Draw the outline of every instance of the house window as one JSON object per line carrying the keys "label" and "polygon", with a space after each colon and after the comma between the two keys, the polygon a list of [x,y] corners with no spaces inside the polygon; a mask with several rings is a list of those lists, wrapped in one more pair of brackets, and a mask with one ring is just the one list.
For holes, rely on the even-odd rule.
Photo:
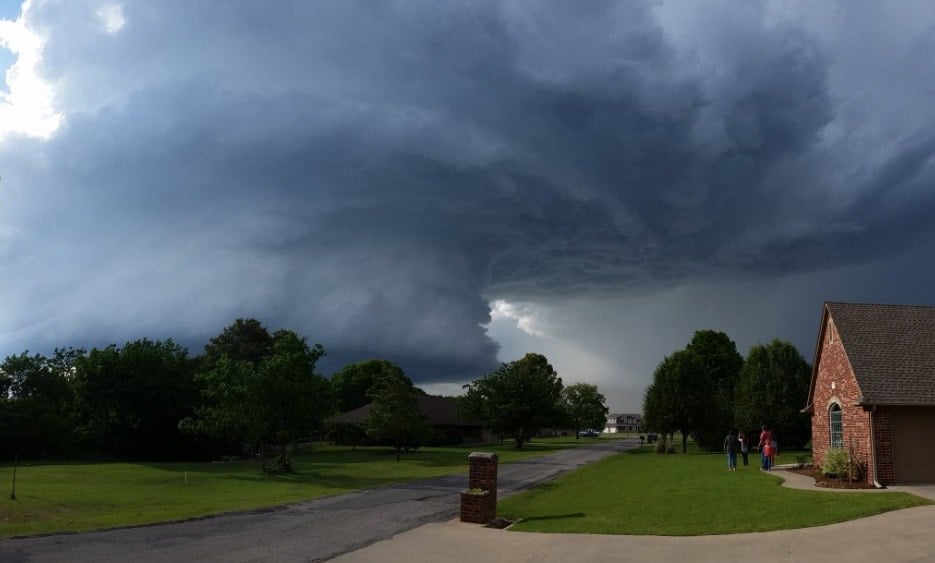
{"label": "house window", "polygon": [[843,426],[841,406],[836,403],[831,406],[829,413],[830,431],[830,440],[832,448],[843,448]]}

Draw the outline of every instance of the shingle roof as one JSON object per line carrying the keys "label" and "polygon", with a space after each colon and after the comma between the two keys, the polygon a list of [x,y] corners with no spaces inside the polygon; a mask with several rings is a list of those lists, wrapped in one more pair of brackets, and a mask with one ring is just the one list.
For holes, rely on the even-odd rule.
{"label": "shingle roof", "polygon": [[[477,424],[463,421],[457,415],[458,404],[456,398],[430,395],[416,395],[421,410],[426,416],[429,423],[438,426],[475,426]],[[348,412],[337,415],[328,419],[329,422],[350,422],[358,424],[365,423],[370,413],[371,403]]]}
{"label": "shingle roof", "polygon": [[844,303],[828,302],[826,308],[836,327],[863,396],[863,403],[883,405],[935,405],[935,307]]}

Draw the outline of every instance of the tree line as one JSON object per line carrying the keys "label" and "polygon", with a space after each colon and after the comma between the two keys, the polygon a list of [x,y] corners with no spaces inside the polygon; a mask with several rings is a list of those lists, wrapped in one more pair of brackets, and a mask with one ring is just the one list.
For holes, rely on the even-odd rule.
{"label": "tree line", "polygon": [[496,370],[465,386],[466,392],[461,401],[461,411],[466,418],[481,421],[499,436],[512,438],[518,450],[542,428],[567,428],[573,430],[576,438],[582,428],[603,427],[608,410],[605,404],[606,400],[594,384],[578,383],[565,387],[557,373],[544,355],[529,352],[521,359],[503,364]]}
{"label": "tree line", "polygon": [[7,357],[0,366],[0,453],[3,457],[46,458],[90,455],[105,459],[208,459],[227,453],[253,452],[317,436],[326,417],[368,404],[378,381],[398,380],[413,393],[419,391],[400,368],[384,360],[369,360],[348,365],[327,379],[315,370],[325,351],[289,329],[271,332],[256,319],[238,319],[206,344],[203,355],[191,357],[186,349],[171,340],[144,339],[95,349],[58,348],[49,356],[25,352]]}
{"label": "tree line", "polygon": [[[289,467],[288,446],[299,441],[322,437],[326,418],[372,403],[370,417],[363,427],[338,427],[331,430],[395,447],[396,451],[419,447],[431,433],[414,397],[423,393],[399,367],[380,358],[349,364],[327,379],[315,370],[325,351],[289,329],[271,332],[256,319],[238,319],[206,344],[203,354],[192,357],[185,348],[170,340],[144,339],[95,349],[58,348],[50,355],[24,353],[8,356],[0,366],[0,456],[30,458],[92,456],[101,459],[178,460],[214,459],[222,455],[261,452],[273,470]],[[460,409],[464,417],[485,424],[499,434],[515,437],[518,448],[540,427],[563,425],[600,425],[607,410],[595,385],[579,384],[565,388],[543,355],[531,354],[469,384]]]}
{"label": "tree line", "polygon": [[792,344],[777,339],[751,347],[745,359],[739,354],[735,344],[725,333],[711,330],[702,330],[696,332],[686,347],[665,357],[657,367],[644,397],[644,424],[650,429],[664,434],[681,433],[683,453],[690,435],[705,450],[720,451],[725,436],[732,428],[743,431],[755,438],[763,425],[768,426],[786,448],[803,448],[811,437],[809,416],[800,412],[806,401],[812,369]]}

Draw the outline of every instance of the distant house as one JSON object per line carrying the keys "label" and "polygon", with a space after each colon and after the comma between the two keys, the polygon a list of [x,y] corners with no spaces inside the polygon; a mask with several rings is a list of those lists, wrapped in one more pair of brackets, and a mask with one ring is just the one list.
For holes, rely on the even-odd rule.
{"label": "distant house", "polygon": [[866,482],[877,484],[935,482],[935,449],[930,445],[935,431],[935,307],[864,304],[827,302],[824,306],[817,340],[814,366],[805,412],[812,414],[812,443],[814,462],[821,465],[832,448],[841,448],[852,453],[866,468]]}
{"label": "distant house", "polygon": [[603,433],[622,433],[626,432],[633,433],[643,432],[642,414],[624,413],[626,414],[608,414],[606,420],[605,428],[603,429]]}
{"label": "distant house", "polygon": [[[452,443],[469,443],[490,441],[489,433],[478,423],[462,421],[458,416],[458,403],[456,398],[428,395],[416,395],[420,409],[433,429],[433,437],[428,441],[433,444]],[[332,425],[338,423],[351,423],[364,426],[370,414],[371,404],[326,419],[326,425]]]}

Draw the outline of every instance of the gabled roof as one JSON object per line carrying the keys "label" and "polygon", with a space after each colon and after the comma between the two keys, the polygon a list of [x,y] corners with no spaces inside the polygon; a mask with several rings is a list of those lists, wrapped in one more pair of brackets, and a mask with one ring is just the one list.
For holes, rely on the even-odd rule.
{"label": "gabled roof", "polygon": [[[420,408],[430,424],[438,426],[477,426],[474,424],[462,421],[457,415],[458,404],[456,398],[430,395],[416,395]],[[359,424],[365,424],[370,414],[371,403],[353,410],[329,418],[327,422],[349,422]]]}
{"label": "gabled roof", "polygon": [[605,416],[609,419],[612,418],[616,419],[625,418],[638,419],[642,419],[642,415],[638,413],[610,413]]}
{"label": "gabled roof", "polygon": [[824,307],[809,398],[811,405],[818,366],[818,354],[821,350],[827,318],[830,314],[856,378],[862,397],[861,403],[869,405],[935,405],[935,307],[827,302]]}

